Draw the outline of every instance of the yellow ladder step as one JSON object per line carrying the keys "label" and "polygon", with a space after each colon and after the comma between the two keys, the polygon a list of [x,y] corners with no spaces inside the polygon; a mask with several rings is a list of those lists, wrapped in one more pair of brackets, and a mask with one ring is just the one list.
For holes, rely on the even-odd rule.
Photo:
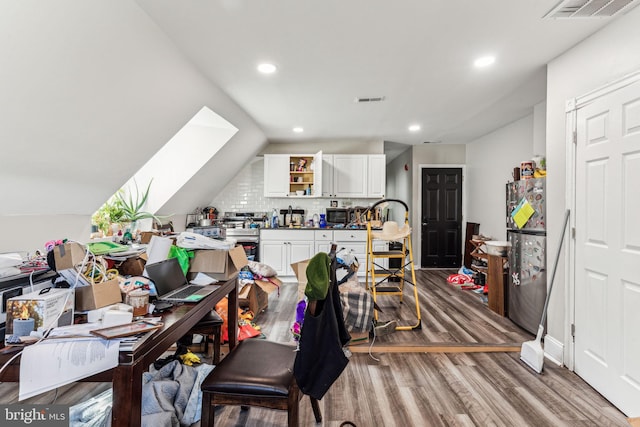
{"label": "yellow ladder step", "polygon": [[375,251],[371,253],[374,258],[397,258],[401,259],[405,257],[406,256],[404,252],[400,251]]}

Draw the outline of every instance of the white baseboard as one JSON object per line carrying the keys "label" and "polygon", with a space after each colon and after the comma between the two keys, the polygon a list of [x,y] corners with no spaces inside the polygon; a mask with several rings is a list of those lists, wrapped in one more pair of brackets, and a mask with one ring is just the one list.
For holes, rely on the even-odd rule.
{"label": "white baseboard", "polygon": [[544,338],[544,353],[545,357],[554,363],[560,366],[563,366],[564,344],[560,341],[547,334]]}

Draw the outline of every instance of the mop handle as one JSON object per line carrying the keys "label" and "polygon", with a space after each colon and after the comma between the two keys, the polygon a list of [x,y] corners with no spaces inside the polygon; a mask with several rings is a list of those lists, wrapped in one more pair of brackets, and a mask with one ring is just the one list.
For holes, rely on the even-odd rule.
{"label": "mop handle", "polygon": [[550,286],[546,297],[541,320],[539,326],[544,328],[544,323],[546,318],[548,305],[549,303],[551,291],[552,291],[558,262],[559,260],[565,235],[570,213],[570,209],[565,211],[565,216],[562,231],[558,248],[556,255],[552,272]]}

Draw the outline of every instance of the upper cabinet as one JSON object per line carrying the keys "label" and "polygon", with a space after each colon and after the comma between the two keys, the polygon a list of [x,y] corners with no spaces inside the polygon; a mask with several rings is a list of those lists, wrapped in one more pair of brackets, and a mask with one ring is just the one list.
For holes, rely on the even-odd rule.
{"label": "upper cabinet", "polygon": [[297,155],[265,154],[264,159],[264,193],[265,197],[320,197],[322,194],[322,152],[319,152],[314,155],[307,155],[301,154]]}
{"label": "upper cabinet", "polygon": [[367,155],[341,154],[333,154],[333,180],[335,197],[356,198],[363,198],[367,197]]}
{"label": "upper cabinet", "polygon": [[386,158],[384,154],[365,155],[355,154],[324,154],[320,152],[313,156],[303,155],[265,155],[264,170],[265,197],[297,197],[297,192],[304,192],[299,197],[354,198],[384,198],[386,183]]}
{"label": "upper cabinet", "polygon": [[385,154],[365,155],[341,155],[335,154],[323,156],[330,158],[324,164],[323,197],[362,198],[384,198],[386,183],[386,158]]}
{"label": "upper cabinet", "polygon": [[386,182],[386,157],[383,153],[378,155],[368,155],[367,192],[368,197],[381,198],[385,198]]}
{"label": "upper cabinet", "polygon": [[331,154],[323,154],[322,159],[323,170],[322,179],[322,197],[333,198],[331,197],[336,197],[334,189],[333,170],[333,160],[334,156]]}
{"label": "upper cabinet", "polygon": [[264,193],[265,197],[285,197],[289,192],[289,155],[264,155]]}

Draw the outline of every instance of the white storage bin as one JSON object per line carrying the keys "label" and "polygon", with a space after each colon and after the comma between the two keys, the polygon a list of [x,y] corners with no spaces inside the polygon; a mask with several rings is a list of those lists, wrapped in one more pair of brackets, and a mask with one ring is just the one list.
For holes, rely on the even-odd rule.
{"label": "white storage bin", "polygon": [[506,241],[486,241],[485,244],[487,248],[487,252],[489,255],[502,256],[507,256],[508,249],[511,245],[511,243]]}

